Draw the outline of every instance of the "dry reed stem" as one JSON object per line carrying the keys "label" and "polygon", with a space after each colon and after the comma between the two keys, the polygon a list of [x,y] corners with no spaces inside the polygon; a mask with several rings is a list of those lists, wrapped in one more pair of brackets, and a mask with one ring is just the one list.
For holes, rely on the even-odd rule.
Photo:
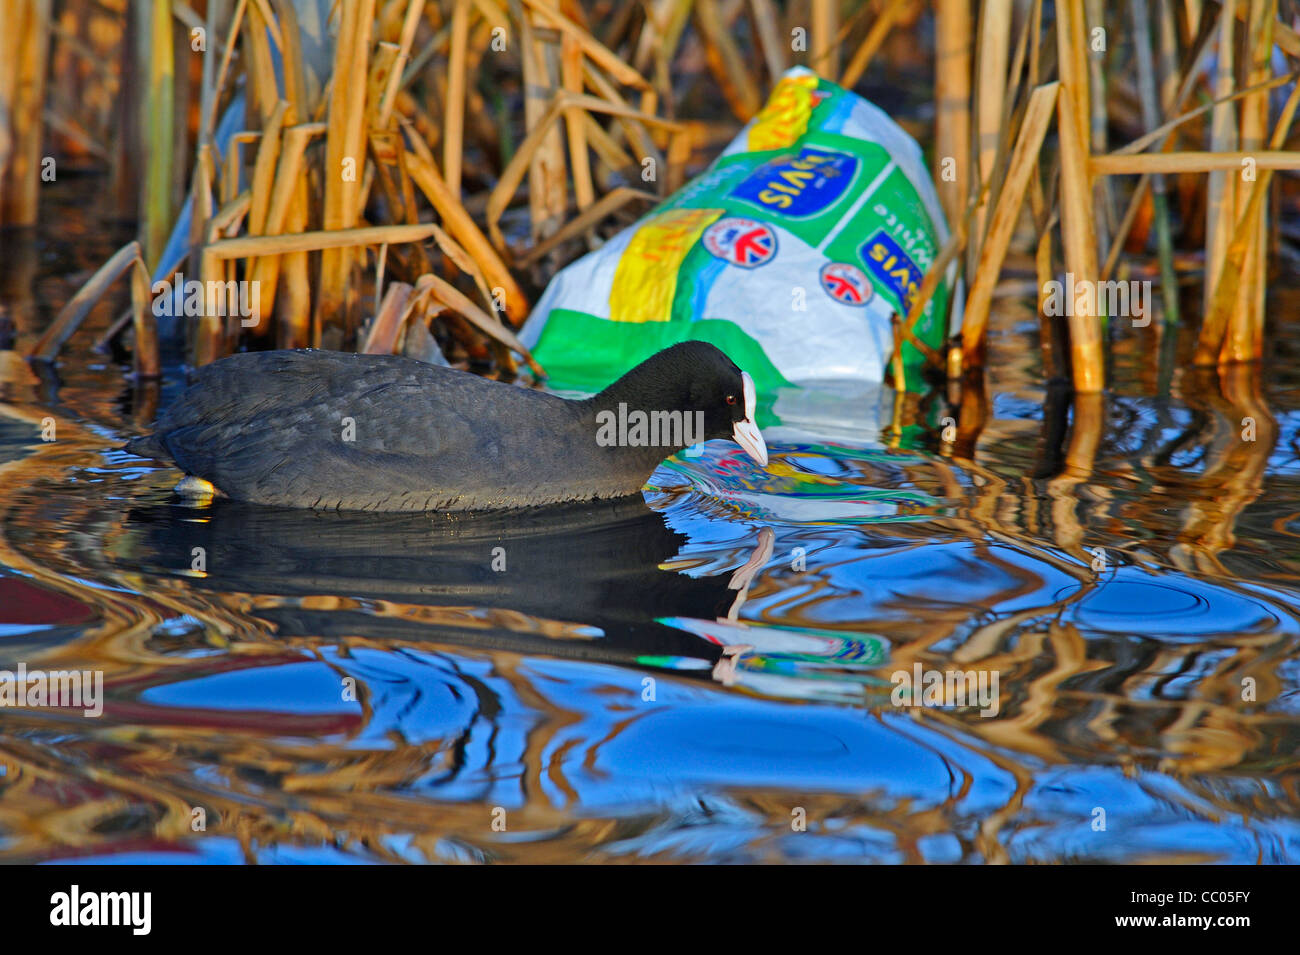
{"label": "dry reed stem", "polygon": [[[663,163],[663,156],[646,129],[642,123],[620,115],[620,126],[635,154],[637,162],[643,162],[647,159],[653,159],[656,165]],[[641,114],[625,100],[610,81],[592,64],[587,63],[584,66],[584,77],[588,87],[600,98],[619,107]]]}
{"label": "dry reed stem", "polygon": [[302,233],[261,236],[240,236],[218,240],[206,246],[205,253],[219,260],[230,260],[249,256],[360,247],[385,243],[421,242],[432,237],[438,226],[431,224],[400,224],[362,227],[340,230],[321,230]]}
{"label": "dry reed stem", "polygon": [[[584,211],[591,206],[595,199],[583,118],[587,114],[576,107],[567,111],[565,117],[569,149],[569,155],[573,176],[575,199],[579,210]],[[582,50],[574,38],[566,34],[561,39],[561,74],[563,88],[571,94],[583,94],[582,62]]]}
{"label": "dry reed stem", "polygon": [[[979,46],[976,85],[976,152],[978,181],[984,185],[991,184],[1003,126],[1004,97],[1006,93],[1011,23],[1011,0],[989,0],[981,8],[979,24]],[[988,213],[987,199],[977,207],[969,244],[972,264],[982,245]]]}
{"label": "dry reed stem", "polygon": [[453,0],[449,53],[447,69],[447,92],[444,105],[443,166],[444,180],[454,197],[461,195],[461,165],[463,153],[463,131],[466,94],[466,67],[470,12],[470,0]]}
{"label": "dry reed stem", "polygon": [[[266,212],[260,229],[254,233],[250,213],[250,233],[256,235],[278,235],[284,233],[289,224],[290,209],[296,205],[302,206],[298,221],[304,221],[306,216],[305,193],[300,193],[304,154],[312,138],[325,132],[325,123],[311,123],[292,126],[284,130],[274,181],[270,188]],[[269,309],[275,301],[281,267],[284,263],[278,254],[250,259],[245,273],[256,285]],[[286,334],[289,339],[304,340],[303,325],[306,315],[279,314],[278,324],[292,326]]]}
{"label": "dry reed stem", "polygon": [[[366,100],[366,111],[365,128],[369,130],[385,128],[385,123],[380,122],[379,115],[384,101],[392,90],[394,95],[401,76],[401,50],[397,44],[381,40],[377,45],[370,67]],[[360,206],[365,207],[364,195]]]}
{"label": "dry reed stem", "polygon": [[[567,205],[567,179],[563,143],[559,129],[547,122],[530,151],[528,169],[529,183],[528,196],[531,239],[535,242],[556,230],[563,220]],[[530,19],[526,15],[521,22],[521,52],[523,79],[525,91],[525,124],[530,131],[547,115],[548,98],[555,94],[557,77],[550,68],[549,45],[540,40]]]}
{"label": "dry reed stem", "polygon": [[[1214,282],[1222,271],[1225,256],[1231,240],[1234,219],[1236,178],[1219,169],[1212,171],[1209,180],[1207,202],[1204,299],[1204,313],[1209,315],[1214,298]],[[1219,104],[1212,112],[1210,147],[1214,153],[1225,153],[1236,148],[1235,110],[1228,97],[1233,91],[1235,49],[1233,7],[1237,0],[1229,0],[1219,18],[1218,70],[1216,76],[1214,95]],[[1198,351],[1210,348],[1204,324]]]}
{"label": "dry reed stem", "polygon": [[524,4],[537,14],[549,26],[573,37],[581,47],[585,56],[607,73],[617,82],[643,90],[651,89],[650,84],[634,69],[592,36],[578,24],[565,16],[548,0],[521,0]]}
{"label": "dry reed stem", "polygon": [[1038,87],[1031,95],[998,200],[991,217],[985,242],[981,246],[978,263],[966,302],[962,330],[963,360],[973,366],[983,365],[985,334],[992,297],[1013,232],[1018,221],[1026,190],[1037,163],[1039,152],[1057,102],[1059,83],[1051,83]]}
{"label": "dry reed stem", "polygon": [[269,6],[268,0],[253,0],[253,6],[256,13],[260,15],[265,27],[271,33],[271,41],[275,46],[277,52],[282,52],[285,44],[279,25]]}
{"label": "dry reed stem", "polygon": [[137,380],[161,377],[161,365],[157,329],[152,307],[149,273],[137,249],[131,263],[132,322],[134,331],[134,339],[132,355],[134,373]]}
{"label": "dry reed stem", "polygon": [[492,309],[496,318],[500,321],[499,309],[492,293],[486,282],[484,274],[472,257],[443,230],[435,227],[432,237],[445,256],[462,272],[470,276],[488,308]]}
{"label": "dry reed stem", "polygon": [[[1255,242],[1267,192],[1268,173],[1262,179],[1249,184],[1247,203],[1240,219],[1236,224],[1228,247],[1224,250],[1222,267],[1214,286],[1214,294],[1203,322],[1195,357],[1196,364],[1210,364],[1228,360],[1222,357],[1225,333],[1239,306],[1239,293],[1248,280],[1245,267],[1251,247]],[[1246,348],[1254,347],[1248,340]]]}
{"label": "dry reed stem", "polygon": [[380,103],[376,116],[375,126],[380,129],[388,129],[393,108],[404,79],[404,72],[410,60],[410,50],[420,22],[420,17],[423,7],[423,0],[409,0],[398,44],[398,53],[393,71]]}
{"label": "dry reed stem", "polygon": [[605,195],[589,208],[568,222],[558,231],[516,259],[516,264],[521,267],[527,267],[563,243],[582,236],[612,214],[637,198],[652,203],[659,202],[659,197],[655,194],[620,186]]}
{"label": "dry reed stem", "polygon": [[684,185],[687,171],[687,166],[694,151],[695,135],[694,127],[689,127],[671,136],[667,158],[667,173],[665,179],[665,188],[669,194],[675,192]]}
{"label": "dry reed stem", "polygon": [[276,19],[283,33],[281,50],[284,87],[283,97],[290,105],[290,113],[286,120],[290,125],[306,118],[310,99],[302,48],[302,37],[293,0],[275,0]]}
{"label": "dry reed stem", "polygon": [[[272,186],[281,150],[283,125],[290,108],[288,102],[281,99],[276,105],[264,128],[255,161],[251,185],[252,201],[249,214],[248,229],[250,235],[263,235],[266,230],[269,207],[272,199]],[[256,263],[249,262],[250,273]]]}
{"label": "dry reed stem", "polygon": [[1233,151],[1189,151],[1170,153],[1123,155],[1110,154],[1092,158],[1091,166],[1096,175],[1105,175],[1175,173],[1240,172],[1251,165],[1258,170],[1300,170],[1300,152],[1279,150]]}
{"label": "dry reed stem", "polygon": [[50,0],[6,0],[4,19],[6,29],[1,31],[0,88],[0,224],[29,225],[36,223],[39,202],[41,154],[44,132],[42,117],[45,106]]}
{"label": "dry reed stem", "polygon": [[[1257,238],[1258,219],[1263,213],[1263,206],[1273,174],[1272,169],[1265,169],[1255,182],[1251,183],[1246,207],[1235,228],[1233,238],[1226,253],[1223,268],[1218,276],[1210,309],[1205,315],[1195,354],[1196,364],[1210,364],[1222,360],[1221,344],[1230,319],[1236,308],[1244,263],[1249,247]],[[1268,145],[1275,150],[1285,142],[1297,110],[1300,106],[1300,84],[1296,84],[1289,95]]]}
{"label": "dry reed stem", "polygon": [[[1213,100],[1185,112],[1166,122],[1135,140],[1105,155],[1114,156],[1132,155],[1144,152],[1148,147],[1161,141],[1180,126],[1195,118],[1213,110],[1219,105],[1243,99],[1253,94],[1265,92],[1300,80],[1300,72],[1290,74],[1284,74],[1232,92],[1220,100]],[[1192,88],[1190,83],[1179,96],[1180,104]]]}
{"label": "dry reed stem", "polygon": [[[743,57],[722,16],[716,0],[694,0],[693,9],[695,20],[705,47],[706,60],[732,112],[743,122],[753,117],[761,107],[761,97],[757,86],[750,75]],[[813,29],[815,34],[818,27],[814,23]]]}
{"label": "dry reed stem", "polygon": [[823,76],[833,80],[839,73],[839,50],[836,39],[839,28],[839,10],[837,0],[810,0],[811,12],[810,22],[811,44],[809,66]]}
{"label": "dry reed stem", "polygon": [[[375,0],[356,0],[340,5],[340,23],[329,98],[324,179],[324,203],[321,222],[323,231],[334,232],[351,228],[357,220],[362,175],[365,163],[364,130],[364,105]],[[352,288],[351,273],[354,260],[351,246],[328,248],[321,257],[319,289],[315,310],[318,321],[339,317],[346,332],[351,329],[354,317],[349,306],[349,293]]]}
{"label": "dry reed stem", "polygon": [[171,26],[172,15],[169,0],[151,0],[147,34],[148,44],[141,52],[145,54],[148,80],[144,124],[151,146],[148,150],[144,188],[141,194],[141,210],[143,246],[147,260],[156,264],[160,259],[173,223],[171,205],[175,106],[174,101],[174,54]]}
{"label": "dry reed stem", "polygon": [[255,117],[263,127],[268,121],[281,97],[275,74],[274,57],[267,34],[268,23],[265,18],[265,5],[254,2],[247,15],[244,25],[243,56],[249,107],[245,113]]}
{"label": "dry reed stem", "polygon": [[199,266],[198,255],[206,236],[208,223],[214,211],[212,193],[214,172],[213,155],[213,147],[207,143],[199,143],[191,186],[191,224],[188,239],[189,246],[188,253],[191,272],[196,274]]}
{"label": "dry reed stem", "polygon": [[[1086,111],[1081,115],[1082,104],[1086,103],[1086,76],[1074,49],[1083,45],[1082,25],[1076,17],[1078,5],[1068,1],[1058,6],[1058,66],[1061,78],[1058,99],[1058,130],[1061,170],[1061,226],[1067,273],[1077,282],[1094,283],[1098,274],[1097,247],[1093,226],[1087,150],[1088,132]],[[1104,386],[1104,368],[1102,356],[1099,316],[1095,312],[1096,296],[1090,296],[1094,309],[1075,307],[1069,319],[1071,338],[1071,363],[1076,393],[1100,392]],[[1065,291],[1074,299],[1075,287]]]}
{"label": "dry reed stem", "polygon": [[[1300,34],[1292,27],[1281,21],[1276,21],[1273,26],[1274,36],[1274,41],[1291,59],[1300,60]],[[1244,22],[1249,19],[1249,10],[1245,3],[1237,3],[1232,8],[1236,17]]]}
{"label": "dry reed stem", "polygon": [[440,216],[448,233],[454,237],[483,270],[487,282],[493,287],[502,289],[506,307],[506,316],[515,327],[519,326],[528,315],[529,303],[505,264],[464,208],[451,194],[433,166],[431,157],[419,154],[419,145],[417,137],[409,137],[417,146],[417,152],[405,152],[403,160],[413,182],[423,192]]}
{"label": "dry reed stem", "polygon": [[[1162,174],[1150,178],[1164,310],[1164,324],[1177,324],[1179,317],[1178,287],[1173,264],[1173,244],[1165,178]],[[1152,50],[1149,12],[1145,1],[1132,5],[1140,105],[1143,126],[1149,130],[1159,124],[1160,110]],[[1110,196],[1109,180],[1099,177],[1095,183],[1096,194]],[[1094,155],[1106,152],[1104,139],[1098,143],[1094,126]],[[1101,238],[1103,246],[1109,241],[1104,234]],[[1108,204],[1107,210],[1114,217]]]}
{"label": "dry reed stem", "polygon": [[546,113],[532,129],[503,172],[487,203],[486,216],[490,234],[495,247],[505,252],[505,241],[499,227],[499,221],[520,183],[526,168],[546,136],[553,131],[560,115],[571,106],[576,105],[588,110],[619,116],[630,117],[674,131],[683,131],[686,126],[645,114],[633,109],[585,95],[576,96],[560,91],[556,95]]}
{"label": "dry reed stem", "polygon": [[[971,155],[970,128],[971,36],[972,28],[970,5],[966,0],[938,0],[935,16],[936,25],[934,77],[936,110],[935,123],[935,154],[939,162],[935,171],[936,185],[945,214],[951,224],[966,206],[970,186],[969,159]],[[953,160],[954,179],[946,182],[942,174],[943,162]]]}
{"label": "dry reed stem", "polygon": [[233,135],[228,143],[220,178],[219,201],[224,205],[239,193],[239,182],[243,167],[242,146],[260,141],[261,133],[255,130],[241,130]]}
{"label": "dry reed stem", "polygon": [[[1104,67],[1106,55],[1104,48],[1100,50],[1091,42],[1086,49],[1085,55],[1089,84],[1089,151],[1092,155],[1108,152],[1108,132],[1109,114],[1107,98],[1107,80]],[[1112,184],[1107,180],[1093,180],[1095,226],[1100,250],[1108,246],[1109,234],[1115,223],[1114,199]],[[1104,0],[1084,0],[1083,13],[1086,34],[1091,38],[1093,30],[1105,24]],[[1136,17],[1140,13],[1143,20],[1147,18],[1146,4],[1148,0],[1128,4]],[[1134,41],[1140,50],[1142,41],[1139,32],[1134,29]],[[1147,62],[1140,54],[1137,58],[1140,66]]]}
{"label": "dry reed stem", "polygon": [[770,79],[774,83],[787,69],[787,44],[783,42],[780,33],[778,18],[773,0],[750,0],[752,17]]}
{"label": "dry reed stem", "polygon": [[[217,122],[217,112],[219,105],[220,93],[224,88],[235,45],[235,40],[239,33],[248,0],[237,0],[231,19],[231,24],[215,79],[212,85],[213,94],[208,103],[208,108],[200,118],[200,141],[210,142]],[[213,17],[209,15],[209,25],[215,24]],[[209,30],[210,35],[215,36],[215,32]]]}
{"label": "dry reed stem", "polygon": [[[1144,172],[1134,189],[1125,215],[1117,231],[1100,278],[1104,281],[1112,276],[1125,241],[1140,210],[1152,174]],[[1155,143],[1160,151],[1170,135],[1181,125],[1196,117],[1212,110],[1220,101],[1212,101],[1179,115],[1123,147],[1113,151],[1111,155],[1124,155],[1140,152]],[[1186,67],[1169,112],[1177,112],[1192,93],[1199,73],[1201,60],[1207,55],[1213,33],[1207,29],[1200,38],[1195,47],[1185,59]],[[1287,77],[1279,77],[1259,87],[1270,89],[1287,81]],[[1224,102],[1244,96],[1253,89],[1234,91]],[[1300,74],[1294,77],[1300,81]]]}
{"label": "dry reed stem", "polygon": [[358,352],[365,354],[394,354],[402,327],[402,321],[407,313],[407,306],[414,290],[414,286],[401,282],[393,282],[388,287],[364,340],[358,347]]}
{"label": "dry reed stem", "polygon": [[[846,89],[852,89],[865,72],[874,56],[906,8],[911,5],[911,0],[889,0],[877,19],[873,22],[871,27],[838,80],[838,85]],[[969,37],[965,41],[969,50]]]}
{"label": "dry reed stem", "polygon": [[[1261,198],[1252,236],[1248,241],[1242,265],[1243,279],[1228,326],[1220,356],[1221,363],[1255,361],[1262,355],[1268,224],[1267,203]],[[1276,0],[1251,0],[1247,32],[1247,85],[1261,84],[1271,78],[1272,28],[1276,15]],[[1267,93],[1254,93],[1243,100],[1241,114],[1241,148],[1246,152],[1261,149],[1268,134],[1269,98]],[[1244,220],[1246,209],[1254,200],[1255,191],[1244,182],[1238,191],[1238,218]],[[1243,203],[1243,194],[1248,191],[1251,197]]]}
{"label": "dry reed stem", "polygon": [[607,178],[607,173],[628,170],[637,165],[635,161],[609,133],[588,113],[584,111],[581,115],[588,144],[606,168],[603,178]]}
{"label": "dry reed stem", "polygon": [[475,326],[482,333],[513,350],[525,359],[532,371],[540,378],[545,378],[545,372],[528,350],[499,320],[495,320],[449,283],[435,275],[426,276],[432,284],[434,297],[442,303]]}
{"label": "dry reed stem", "polygon": [[28,357],[35,361],[54,362],[62,346],[76,331],[90,311],[116,280],[129,270],[132,305],[128,312],[135,334],[133,353],[134,373],[137,379],[159,378],[161,368],[157,334],[150,294],[149,274],[143,260],[139,243],[134,240],[125,245],[97,270],[64,306],[31,349]]}

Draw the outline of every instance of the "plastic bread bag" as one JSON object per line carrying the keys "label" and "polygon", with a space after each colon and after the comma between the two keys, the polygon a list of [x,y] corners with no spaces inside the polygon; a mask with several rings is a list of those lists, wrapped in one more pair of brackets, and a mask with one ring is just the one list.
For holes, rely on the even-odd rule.
{"label": "plastic bread bag", "polygon": [[[520,336],[549,373],[552,388],[595,392],[652,353],[685,338],[714,342],[753,377],[759,394],[767,398],[760,423],[770,426],[834,416],[878,419],[885,369],[893,350],[892,314],[905,315],[925,274],[947,238],[947,227],[918,144],[876,106],[801,67],[786,72],[763,107],[710,167],[635,224],[555,274]],[[944,278],[913,329],[917,338],[939,350],[947,333],[952,281]],[[924,362],[920,353],[905,341],[901,354],[910,371]]]}

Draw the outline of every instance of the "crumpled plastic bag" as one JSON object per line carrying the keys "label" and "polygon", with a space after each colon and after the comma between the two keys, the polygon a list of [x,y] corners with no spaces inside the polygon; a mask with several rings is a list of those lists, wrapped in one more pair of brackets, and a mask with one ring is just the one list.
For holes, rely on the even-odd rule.
{"label": "crumpled plastic bag", "polygon": [[[799,66],[785,73],[763,108],[710,167],[635,224],[554,276],[520,335],[547,370],[554,388],[597,391],[655,351],[685,339],[703,339],[718,345],[752,376],[761,395],[815,388],[877,394],[893,347],[891,314],[904,315],[949,233],[919,145],[878,107]],[[937,350],[946,336],[953,269],[924,309],[914,333]],[[914,368],[924,360],[912,345],[903,343],[904,364]]]}

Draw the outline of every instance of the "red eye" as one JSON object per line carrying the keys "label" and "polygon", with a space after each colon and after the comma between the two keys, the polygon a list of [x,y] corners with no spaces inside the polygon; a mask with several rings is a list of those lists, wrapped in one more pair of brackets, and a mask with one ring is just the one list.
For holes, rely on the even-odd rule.
{"label": "red eye", "polygon": [[737,399],[734,394],[727,395],[725,400],[728,405],[732,405],[736,404]]}

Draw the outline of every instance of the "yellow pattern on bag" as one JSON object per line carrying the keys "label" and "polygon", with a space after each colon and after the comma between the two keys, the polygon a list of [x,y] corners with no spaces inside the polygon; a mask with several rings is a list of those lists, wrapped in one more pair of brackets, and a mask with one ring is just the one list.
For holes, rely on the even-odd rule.
{"label": "yellow pattern on bag", "polygon": [[618,322],[669,321],[677,285],[678,273],[686,256],[706,228],[723,214],[723,210],[686,208],[666,211],[642,224],[631,238],[617,266],[610,291],[610,320]]}
{"label": "yellow pattern on bag", "polygon": [[757,115],[748,135],[748,150],[763,151],[786,148],[807,132],[810,116],[818,101],[814,96],[818,83],[817,75],[804,74],[785,77],[778,82],[766,104]]}

